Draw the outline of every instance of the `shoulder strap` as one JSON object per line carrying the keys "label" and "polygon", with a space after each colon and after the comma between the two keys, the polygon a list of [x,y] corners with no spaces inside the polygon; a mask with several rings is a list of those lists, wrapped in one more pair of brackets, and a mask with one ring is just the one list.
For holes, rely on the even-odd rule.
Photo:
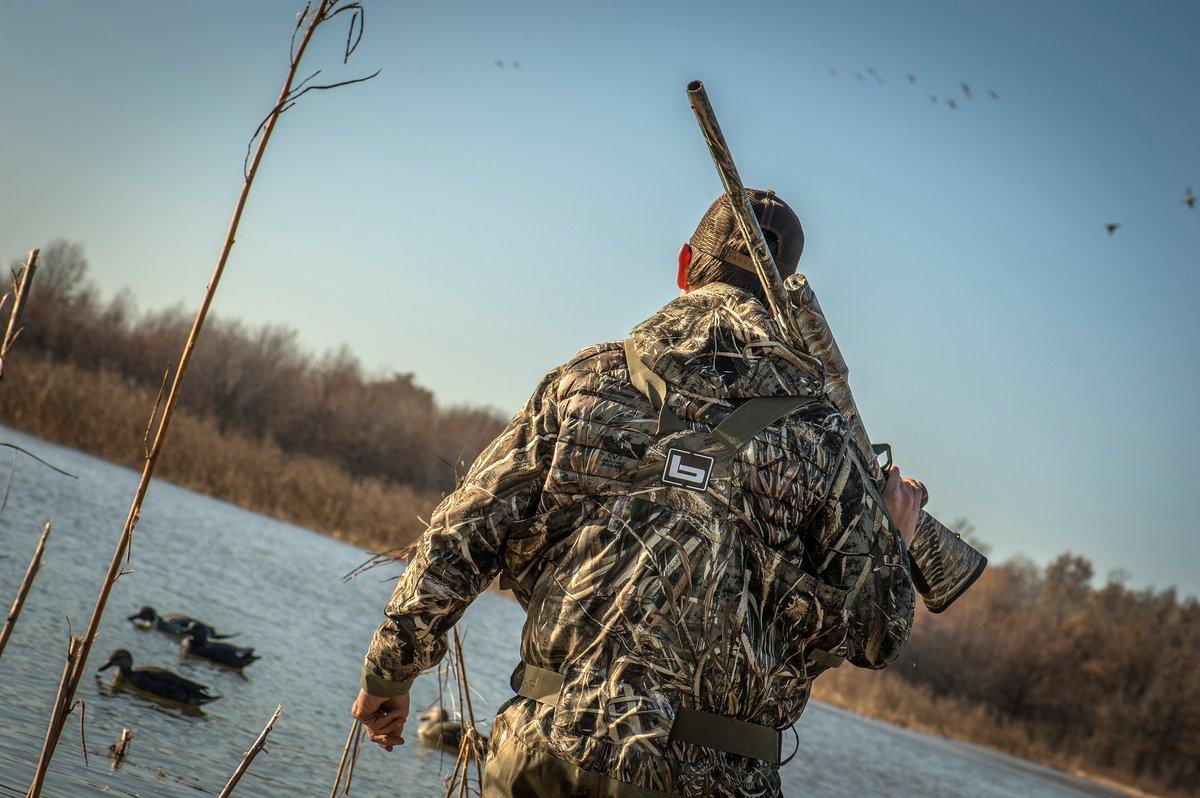
{"label": "shoulder strap", "polygon": [[713,429],[713,433],[722,440],[735,452],[748,444],[753,437],[780,420],[802,408],[817,401],[815,397],[787,396],[772,396],[748,399],[732,411]]}
{"label": "shoulder strap", "polygon": [[627,368],[630,380],[634,387],[645,396],[654,408],[659,411],[659,420],[658,435],[684,430],[689,427],[676,414],[667,408],[666,403],[667,390],[665,380],[646,365],[632,340],[628,337],[623,343]]}
{"label": "shoulder strap", "polygon": [[[735,453],[750,442],[753,437],[783,418],[816,401],[815,397],[785,396],[749,398],[732,411],[713,429],[713,433],[719,438]],[[666,407],[667,386],[664,379],[646,365],[632,340],[627,338],[623,343],[628,373],[633,386],[646,397],[653,407],[659,411],[659,434],[682,430],[688,426]]]}

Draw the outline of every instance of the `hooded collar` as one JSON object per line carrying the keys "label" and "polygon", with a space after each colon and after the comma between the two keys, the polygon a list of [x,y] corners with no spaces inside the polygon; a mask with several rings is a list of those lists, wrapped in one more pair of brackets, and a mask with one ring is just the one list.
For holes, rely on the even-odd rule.
{"label": "hooded collar", "polygon": [[679,296],[632,330],[630,336],[649,367],[679,392],[702,398],[727,400],[780,395],[819,396],[824,377],[819,361],[785,343],[779,327],[763,304],[750,293],[724,283],[712,283]]}

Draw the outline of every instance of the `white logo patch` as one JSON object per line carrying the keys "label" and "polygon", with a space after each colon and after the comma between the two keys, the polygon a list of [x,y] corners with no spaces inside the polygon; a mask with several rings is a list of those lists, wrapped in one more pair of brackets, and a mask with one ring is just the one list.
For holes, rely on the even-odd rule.
{"label": "white logo patch", "polygon": [[706,490],[714,463],[712,457],[672,448],[668,451],[662,479],[664,483],[702,492]]}

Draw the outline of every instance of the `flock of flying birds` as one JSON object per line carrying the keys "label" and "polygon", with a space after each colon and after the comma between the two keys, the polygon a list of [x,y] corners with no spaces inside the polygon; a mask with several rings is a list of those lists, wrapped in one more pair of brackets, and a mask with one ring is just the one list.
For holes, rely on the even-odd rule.
{"label": "flock of flying birds", "polygon": [[[860,82],[866,82],[868,77],[880,86],[886,85],[887,81],[872,67],[868,67],[864,70],[853,72],[854,78]],[[958,110],[958,100],[950,97],[940,97],[934,93],[928,96],[934,105],[941,103],[952,110]],[[959,87],[965,100],[973,100],[974,94],[969,84],[960,80]],[[993,101],[999,100],[1000,96],[995,90],[988,88],[985,95]],[[908,72],[906,76],[908,82],[915,85],[917,81],[916,75]],[[836,78],[838,74],[836,67],[830,67],[829,71],[832,77]]]}
{"label": "flock of flying birds", "polygon": [[[866,82],[868,78],[872,79],[877,85],[882,86],[888,82],[872,67],[868,67],[861,71],[857,71],[853,73],[854,78],[860,82]],[[958,102],[955,98],[941,97],[932,93],[929,98],[932,103],[936,105],[940,102],[952,110],[958,110]],[[1195,209],[1197,198],[1192,187],[1188,186],[1179,201],[1190,209]],[[959,81],[959,87],[965,100],[971,100],[974,96],[970,85],[964,81]],[[1105,223],[1105,229],[1110,237],[1121,227],[1120,223],[1114,222]],[[989,87],[986,91],[986,96],[994,101],[999,99],[999,94]],[[908,82],[915,85],[917,81],[916,75],[908,72],[906,76]],[[838,78],[838,70],[834,67],[829,67],[831,77]]]}

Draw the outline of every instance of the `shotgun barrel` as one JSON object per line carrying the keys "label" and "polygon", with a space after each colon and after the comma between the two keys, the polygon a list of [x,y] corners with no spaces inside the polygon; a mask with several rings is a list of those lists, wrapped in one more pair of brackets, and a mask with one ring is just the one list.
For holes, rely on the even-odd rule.
{"label": "shotgun barrel", "polygon": [[[881,491],[886,477],[876,460],[873,447],[849,388],[847,367],[813,291],[806,278],[797,274],[789,277],[785,286],[744,189],[730,150],[724,138],[703,85],[699,80],[687,84],[686,94],[717,170],[767,298],[770,310],[789,341],[820,359],[826,368],[826,394],[848,423],[851,437]],[[987,566],[986,557],[929,514],[922,510],[910,551],[914,584],[928,609],[935,613],[943,611],[969,588]]]}

